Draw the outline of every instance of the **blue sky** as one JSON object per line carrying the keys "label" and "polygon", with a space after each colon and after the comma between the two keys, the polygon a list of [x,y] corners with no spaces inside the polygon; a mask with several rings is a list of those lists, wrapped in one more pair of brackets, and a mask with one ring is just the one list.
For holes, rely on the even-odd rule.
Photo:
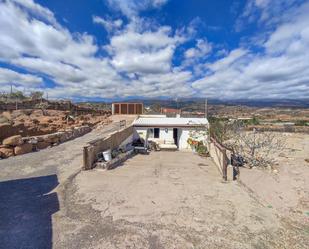
{"label": "blue sky", "polygon": [[8,91],[13,83],[14,89],[29,92],[39,90],[48,93],[49,97],[57,99],[69,98],[77,100],[97,100],[140,97],[150,98],[165,97],[204,97],[222,99],[309,98],[309,1],[293,0],[219,0],[215,1],[199,0],[68,0],[64,1],[56,0],[0,0],[0,91]]}

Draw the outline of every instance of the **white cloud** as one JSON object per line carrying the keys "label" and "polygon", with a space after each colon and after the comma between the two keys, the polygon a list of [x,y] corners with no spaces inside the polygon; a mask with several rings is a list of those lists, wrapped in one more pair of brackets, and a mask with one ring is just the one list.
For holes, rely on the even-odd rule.
{"label": "white cloud", "polygon": [[[192,95],[192,89],[188,86],[191,72],[180,72],[173,68],[171,60],[176,46],[183,42],[183,38],[177,34],[173,35],[170,27],[160,27],[139,18],[135,18],[125,27],[121,27],[120,21],[112,24],[120,27],[118,32],[111,36],[110,44],[106,47],[111,56],[103,58],[96,56],[98,48],[92,37],[86,34],[72,34],[58,23],[44,21],[32,15],[33,11],[12,2],[0,3],[0,26],[2,33],[0,40],[0,61],[28,70],[31,73],[41,75],[54,81],[56,85],[50,89],[43,86],[31,86],[28,90],[33,89],[48,91],[50,97],[62,98],[69,97],[99,97],[103,98],[128,96],[128,94],[141,96],[166,94],[167,96],[174,93],[176,83],[179,89],[179,94]],[[151,93],[147,92],[152,86],[154,79],[160,79],[156,84],[156,92]],[[28,74],[27,79],[34,82],[38,82],[38,77]],[[49,11],[41,6],[40,11],[44,13]],[[97,23],[104,20],[96,18]]]}
{"label": "white cloud", "polygon": [[168,0],[128,0],[130,1],[124,0],[107,0],[111,8],[116,9],[120,11],[129,18],[131,18],[138,15],[139,12],[144,10],[158,8],[162,6],[167,3]]}
{"label": "white cloud", "polygon": [[11,84],[19,86],[28,87],[32,87],[39,86],[42,82],[42,78],[29,74],[25,74],[19,73],[9,69],[4,68],[0,68],[0,83],[1,87],[10,86]]}
{"label": "white cloud", "polygon": [[279,25],[264,44],[265,53],[257,54],[241,49],[237,49],[230,52],[226,57],[206,66],[213,72],[204,77],[195,81],[192,85],[196,89],[209,96],[218,97],[218,92],[222,98],[308,98],[309,94],[309,32],[308,27],[304,24],[309,22],[308,9],[309,4],[305,4],[300,7],[299,15],[291,17],[289,22]]}
{"label": "white cloud", "polygon": [[37,4],[32,0],[12,0],[10,1],[14,2],[20,6],[27,9],[28,11],[44,20],[46,20],[54,25],[58,25],[53,13],[49,10],[48,9],[41,6],[42,5]]}
{"label": "white cloud", "polygon": [[[158,8],[167,1],[118,1],[128,8],[135,16],[131,16],[128,25],[123,24],[121,19],[111,19],[94,16],[93,21],[104,26],[111,33],[105,47],[108,56],[103,56],[93,37],[87,34],[73,33],[58,23],[51,11],[29,0],[12,0],[0,3],[0,62],[28,71],[28,73],[21,73],[5,68],[0,68],[0,83],[2,88],[13,81],[18,88],[26,87],[30,90],[41,90],[48,91],[50,97],[61,98],[99,97],[101,98],[135,96],[157,97],[162,96],[178,97],[203,96],[226,98],[242,98],[285,97],[300,98],[309,96],[309,29],[306,24],[309,23],[309,4],[305,4],[287,14],[272,31],[258,52],[250,51],[250,43],[220,54],[225,57],[211,62],[215,57],[210,54],[216,47],[205,39],[197,39],[197,33],[192,24],[182,29],[176,30],[136,16],[138,12],[148,8]],[[197,44],[184,52],[186,60],[191,60],[194,74],[182,65],[177,68],[173,63],[176,49],[184,43],[195,38]],[[44,86],[44,78],[55,81],[55,86],[51,87]],[[267,1],[255,1],[262,8],[267,8]]]}
{"label": "white cloud", "polygon": [[[240,31],[246,28],[247,24],[251,24],[255,22],[260,25],[265,25],[270,27],[276,25],[281,22],[285,20],[286,22],[289,17],[289,13],[299,8],[298,5],[302,0],[248,0],[244,8],[243,13],[239,17],[235,24],[235,30]],[[285,14],[288,13],[288,15]]]}
{"label": "white cloud", "polygon": [[139,79],[131,81],[131,87],[126,90],[126,96],[136,95],[136,89],[141,89],[139,90],[143,92],[143,96],[148,97],[158,97],[162,96],[173,97],[193,97],[194,92],[189,83],[192,78],[191,72],[187,71],[179,71],[175,69],[170,72],[158,74],[153,74],[141,75]]}
{"label": "white cloud", "polygon": [[193,48],[189,48],[185,53],[185,58],[189,59],[194,58],[198,58],[206,56],[207,54],[211,52],[212,47],[211,44],[210,44],[206,41],[208,40],[198,39],[196,45],[197,46]]}
{"label": "white cloud", "polygon": [[97,16],[93,16],[93,21],[94,23],[102,25],[108,32],[111,32],[120,29],[122,26],[123,22],[121,19],[111,20],[109,19],[105,19],[101,17]]}
{"label": "white cloud", "polygon": [[248,52],[244,49],[240,48],[238,49],[232,50],[227,56],[219,60],[214,63],[210,64],[207,64],[205,65],[213,71],[218,71],[224,69],[228,67],[236,61],[245,55]]}
{"label": "white cloud", "polygon": [[172,36],[169,27],[161,27],[154,31],[148,31],[140,32],[130,26],[127,29],[111,38],[110,45],[106,47],[112,57],[111,63],[118,70],[129,73],[138,73],[142,74],[149,73],[164,73],[171,70],[171,60],[172,60],[175,48],[183,40],[178,36]]}
{"label": "white cloud", "polygon": [[95,57],[98,47],[94,44],[94,40],[91,36],[84,34],[77,34],[73,35],[66,29],[57,24],[43,22],[33,17],[27,10],[12,2],[0,3],[0,27],[1,31],[0,42],[0,61],[28,69],[30,72],[42,74],[55,81],[57,85],[56,89],[63,89],[56,92],[54,89],[50,89],[52,97],[54,92],[63,95],[73,93],[77,93],[84,94],[88,96],[105,97],[111,97],[116,93],[115,88],[123,82],[122,78],[118,74],[106,59],[98,58]]}

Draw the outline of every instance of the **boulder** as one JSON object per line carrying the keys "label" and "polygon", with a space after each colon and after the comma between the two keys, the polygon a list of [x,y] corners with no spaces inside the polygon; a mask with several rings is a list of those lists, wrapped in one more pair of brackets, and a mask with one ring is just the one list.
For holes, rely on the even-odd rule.
{"label": "boulder", "polygon": [[0,115],[0,124],[10,124],[10,120],[4,116],[2,115]]}
{"label": "boulder", "polygon": [[13,148],[7,147],[1,147],[0,150],[0,157],[3,158],[7,158],[13,156],[14,156],[14,152]]}
{"label": "boulder", "polygon": [[15,147],[14,150],[15,155],[20,155],[32,152],[33,146],[33,145],[29,143],[26,143]]}
{"label": "boulder", "polygon": [[22,138],[22,136],[20,135],[17,135],[9,137],[5,139],[4,139],[2,143],[5,145],[15,146],[20,145],[23,143]]}
{"label": "boulder", "polygon": [[12,116],[10,112],[6,111],[1,114],[1,115],[7,119],[10,120],[12,120]]}
{"label": "boulder", "polygon": [[24,143],[35,144],[39,143],[38,142],[38,138],[36,137],[24,137],[22,138]]}
{"label": "boulder", "polygon": [[69,133],[64,132],[61,136],[60,138],[60,142],[62,143],[69,140],[70,138],[68,134]]}
{"label": "boulder", "polygon": [[42,142],[38,142],[36,147],[38,148],[36,149],[44,149],[50,146],[51,144],[45,141],[40,141]]}
{"label": "boulder", "polygon": [[44,142],[44,136],[38,136],[36,137],[38,142]]}
{"label": "boulder", "polygon": [[52,143],[58,143],[59,141],[59,137],[55,132],[54,134],[44,135],[43,138],[45,142]]}

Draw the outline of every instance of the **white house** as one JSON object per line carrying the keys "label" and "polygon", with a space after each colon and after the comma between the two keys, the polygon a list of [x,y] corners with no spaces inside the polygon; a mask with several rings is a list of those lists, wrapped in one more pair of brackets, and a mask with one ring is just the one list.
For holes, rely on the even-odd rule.
{"label": "white house", "polygon": [[135,129],[135,137],[139,137],[149,141],[154,141],[159,144],[161,148],[173,148],[181,150],[189,150],[192,148],[188,143],[188,138],[194,136],[195,140],[202,141],[206,140],[207,138],[204,133],[207,133],[209,126],[208,120],[205,118],[185,118],[178,116],[174,118],[172,117],[167,117],[163,115],[155,115],[149,116],[145,115],[141,115],[133,122],[133,126]]}

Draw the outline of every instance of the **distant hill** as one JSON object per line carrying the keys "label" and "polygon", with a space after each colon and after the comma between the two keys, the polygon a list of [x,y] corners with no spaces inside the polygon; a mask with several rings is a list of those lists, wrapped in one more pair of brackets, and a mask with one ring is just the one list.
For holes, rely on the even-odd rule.
{"label": "distant hill", "polygon": [[[303,108],[309,108],[309,99],[296,99],[298,100],[290,99],[256,99],[252,100],[248,99],[226,100],[212,99],[208,99],[208,104],[211,105],[232,105],[230,106],[240,105],[252,107],[280,107]],[[162,106],[174,108],[181,108],[193,105],[204,106],[205,99],[199,98],[182,98],[177,101],[173,99],[160,98],[156,99],[151,99],[135,98],[137,99],[122,100],[120,101],[131,102],[143,102],[147,106],[154,105],[156,104]],[[110,103],[113,101],[105,101]]]}

